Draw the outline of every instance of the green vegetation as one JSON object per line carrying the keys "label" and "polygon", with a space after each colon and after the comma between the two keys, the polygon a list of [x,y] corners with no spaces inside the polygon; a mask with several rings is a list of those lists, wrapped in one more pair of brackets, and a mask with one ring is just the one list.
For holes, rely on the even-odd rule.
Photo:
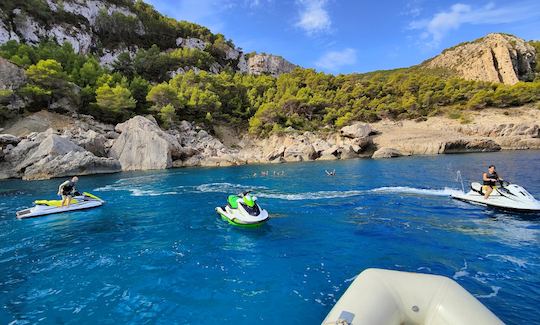
{"label": "green vegetation", "polygon": [[530,41],[529,44],[535,48],[536,52],[536,63],[535,70],[536,76],[535,80],[540,80],[540,41]]}
{"label": "green vegetation", "polygon": [[[248,128],[254,134],[264,136],[290,127],[297,130],[317,130],[340,127],[358,120],[370,122],[384,118],[397,119],[415,119],[442,113],[468,123],[466,110],[479,109],[490,106],[504,108],[540,101],[540,80],[518,83],[512,86],[458,79],[445,71],[414,68],[335,76],[300,68],[276,78],[266,75],[254,76],[226,71],[216,74],[206,72],[214,61],[209,52],[192,49],[180,49],[163,53],[156,44],[138,51],[133,58],[127,53],[119,57],[110,70],[99,66],[94,56],[76,54],[69,45],[58,46],[53,42],[43,42],[34,47],[9,41],[0,47],[0,55],[25,68],[30,82],[12,93],[0,94],[3,99],[15,95],[21,96],[29,103],[27,109],[31,111],[50,107],[56,100],[68,96],[80,112],[93,115],[100,120],[108,122],[120,122],[136,114],[153,114],[166,128],[183,119],[208,124],[218,121]],[[184,66],[194,66],[204,70],[199,72],[190,70],[170,78],[169,72]],[[1,106],[0,115],[7,111]]]}

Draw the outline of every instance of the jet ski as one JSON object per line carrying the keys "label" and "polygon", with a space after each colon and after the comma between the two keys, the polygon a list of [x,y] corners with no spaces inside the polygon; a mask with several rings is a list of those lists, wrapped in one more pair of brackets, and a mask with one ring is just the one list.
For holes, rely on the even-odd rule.
{"label": "jet ski", "polygon": [[38,200],[34,201],[35,206],[31,208],[18,211],[16,215],[18,219],[22,219],[42,216],[52,214],[73,211],[98,207],[103,205],[104,201],[98,197],[84,191],[82,194],[78,193],[72,198],[69,206],[60,207],[62,200]]}
{"label": "jet ski", "polygon": [[226,206],[216,208],[216,212],[220,215],[222,219],[235,226],[252,227],[260,226],[269,220],[268,212],[260,207],[257,203],[257,197],[252,195],[251,195],[249,191],[236,195],[232,195],[228,196],[228,202]]}
{"label": "jet ski", "polygon": [[473,182],[471,185],[471,190],[467,193],[462,192],[452,193],[452,198],[474,204],[482,205],[501,209],[518,211],[523,212],[540,212],[540,201],[536,200],[529,192],[522,187],[516,184],[511,184],[505,181],[498,182],[501,185],[496,187],[486,201],[484,198],[483,187],[479,182]]}

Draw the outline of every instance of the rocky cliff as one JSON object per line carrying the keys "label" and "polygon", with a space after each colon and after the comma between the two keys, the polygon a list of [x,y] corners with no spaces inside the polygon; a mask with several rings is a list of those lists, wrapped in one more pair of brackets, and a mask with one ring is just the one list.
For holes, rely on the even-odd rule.
{"label": "rocky cliff", "polygon": [[263,74],[269,74],[273,76],[277,76],[281,74],[290,72],[298,66],[295,65],[286,60],[282,57],[268,54],[256,54],[250,54],[250,55],[241,57],[238,66],[240,71],[245,73],[258,75]]}
{"label": "rocky cliff", "polygon": [[12,134],[0,134],[0,178],[42,179],[75,175],[117,172],[123,170],[143,170],[198,166],[226,166],[259,163],[273,163],[360,158],[364,157],[389,158],[407,155],[440,154],[497,151],[507,149],[540,149],[540,111],[525,107],[515,110],[510,116],[494,109],[474,113],[469,124],[462,124],[458,121],[439,116],[421,122],[409,121],[398,122],[386,120],[371,124],[358,122],[331,133],[299,132],[291,129],[264,139],[244,135],[232,145],[226,145],[228,139],[221,139],[186,121],[169,130],[161,130],[152,117],[137,116],[116,126],[100,123],[88,116],[80,115],[73,117],[42,111],[23,119],[3,132]]}
{"label": "rocky cliff", "polygon": [[536,53],[535,48],[522,39],[511,35],[497,33],[493,33],[472,42],[467,42],[446,50],[441,54],[434,58],[423,63],[422,66],[429,68],[442,68],[451,70],[464,79],[504,83],[511,85],[521,81],[532,81],[534,77],[536,62]]}
{"label": "rocky cliff", "polygon": [[[133,56],[137,50],[149,48],[153,44],[157,44],[163,52],[179,48],[195,49],[208,52],[217,61],[207,70],[216,74],[226,68],[232,68],[242,72],[259,74],[264,73],[276,75],[290,71],[294,66],[283,58],[271,55],[259,55],[249,56],[229,41],[221,41],[221,36],[213,34],[206,28],[188,22],[175,22],[164,17],[148,5],[130,0],[37,0],[30,2],[10,0],[0,3],[0,44],[13,40],[30,44],[35,44],[47,39],[55,40],[58,44],[69,43],[77,53],[91,53],[99,56],[101,64],[111,65],[121,53],[126,52]],[[180,73],[193,67],[188,66],[179,68]]]}

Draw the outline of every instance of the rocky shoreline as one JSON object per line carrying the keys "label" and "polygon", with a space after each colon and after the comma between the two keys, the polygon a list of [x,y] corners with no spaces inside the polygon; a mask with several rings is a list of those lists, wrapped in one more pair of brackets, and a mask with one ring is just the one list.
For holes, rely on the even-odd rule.
{"label": "rocky shoreline", "polygon": [[362,158],[390,158],[408,155],[440,154],[525,149],[540,149],[540,110],[524,107],[518,109],[504,110],[490,109],[470,114],[471,122],[466,124],[444,117],[433,117],[423,121],[381,121],[373,124],[357,123],[344,127],[337,132],[324,133],[300,132],[291,129],[281,134],[261,139],[229,130],[222,130],[214,135],[184,120],[170,130],[162,130],[152,117],[137,116],[115,126],[96,122],[91,116],[79,115],[67,116],[45,111],[35,113],[13,124],[0,134],[0,179],[11,178],[21,178],[27,180],[47,179],[72,175],[84,175],[134,170],[145,170],[200,166],[229,166],[260,163],[275,163]]}

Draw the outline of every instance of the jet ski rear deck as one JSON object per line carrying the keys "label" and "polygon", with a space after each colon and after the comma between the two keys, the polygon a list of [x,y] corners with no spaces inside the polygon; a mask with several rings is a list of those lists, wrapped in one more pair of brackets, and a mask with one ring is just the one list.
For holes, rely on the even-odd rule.
{"label": "jet ski rear deck", "polygon": [[465,193],[461,192],[452,194],[451,197],[455,199],[474,204],[497,208],[499,209],[523,212],[540,212],[540,201],[537,200],[521,186],[514,184],[505,184],[499,187],[496,187],[488,199],[484,199],[484,194],[482,190],[482,185],[478,183],[472,183],[470,192]]}

